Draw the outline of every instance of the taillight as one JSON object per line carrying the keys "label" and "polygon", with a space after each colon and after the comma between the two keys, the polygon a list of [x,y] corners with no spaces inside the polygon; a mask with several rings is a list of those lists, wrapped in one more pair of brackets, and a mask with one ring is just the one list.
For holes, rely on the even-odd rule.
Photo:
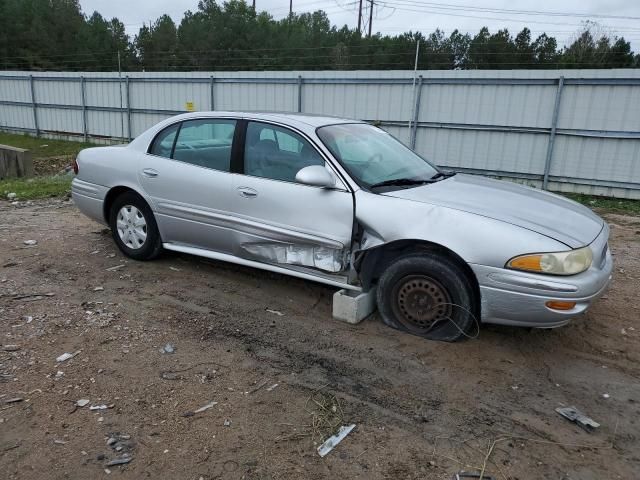
{"label": "taillight", "polygon": [[76,159],[74,159],[73,164],[73,168],[74,174],[76,174],[77,175],[79,171],[79,166]]}

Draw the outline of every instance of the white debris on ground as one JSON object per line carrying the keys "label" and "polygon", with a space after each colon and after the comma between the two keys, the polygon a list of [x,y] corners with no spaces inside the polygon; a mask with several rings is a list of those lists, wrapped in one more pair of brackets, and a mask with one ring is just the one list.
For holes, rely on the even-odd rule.
{"label": "white debris on ground", "polygon": [[356,424],[352,424],[347,426],[341,426],[338,432],[334,435],[328,438],[324,443],[319,446],[317,450],[320,457],[326,456],[336,446],[355,428]]}

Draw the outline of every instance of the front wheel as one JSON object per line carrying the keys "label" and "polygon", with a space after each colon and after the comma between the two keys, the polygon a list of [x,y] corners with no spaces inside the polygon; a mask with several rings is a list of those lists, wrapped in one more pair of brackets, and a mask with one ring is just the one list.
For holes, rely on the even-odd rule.
{"label": "front wheel", "polygon": [[450,342],[477,335],[479,323],[474,314],[476,310],[474,289],[468,277],[456,262],[435,251],[426,251],[423,253],[404,256],[392,263],[383,273],[378,283],[377,294],[378,309],[385,324],[397,329],[430,339]]}
{"label": "front wheel", "polygon": [[117,197],[110,210],[110,226],[114,240],[124,254],[136,260],[149,260],[158,256],[162,248],[162,243],[155,219],[150,207],[140,196],[133,192],[126,192]]}

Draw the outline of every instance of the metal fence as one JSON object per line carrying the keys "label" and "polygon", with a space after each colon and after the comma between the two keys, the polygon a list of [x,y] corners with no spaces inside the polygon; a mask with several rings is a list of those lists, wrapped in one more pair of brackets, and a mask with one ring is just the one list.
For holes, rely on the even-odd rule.
{"label": "metal fence", "polygon": [[37,135],[79,139],[101,142],[127,141],[167,116],[190,110],[270,110],[332,115],[363,119],[378,124],[439,165],[454,170],[513,179],[557,191],[578,192],[627,198],[640,198],[640,70],[610,70],[427,71],[369,71],[181,73],[105,73],[47,72],[0,72],[0,130],[23,132]]}

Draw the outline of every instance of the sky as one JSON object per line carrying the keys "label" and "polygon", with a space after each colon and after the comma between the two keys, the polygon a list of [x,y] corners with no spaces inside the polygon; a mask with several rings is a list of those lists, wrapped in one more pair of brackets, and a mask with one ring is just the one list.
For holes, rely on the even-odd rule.
{"label": "sky", "polygon": [[[410,30],[418,30],[427,34],[438,28],[449,34],[455,29],[474,34],[483,26],[487,26],[493,32],[506,27],[514,35],[526,26],[531,30],[533,39],[544,32],[556,38],[561,46],[571,42],[586,20],[597,21],[605,32],[622,37],[631,42],[633,51],[640,52],[640,0],[634,0],[374,0],[373,31],[391,35],[398,34]],[[188,10],[197,11],[198,0],[79,0],[85,14],[98,10],[106,18],[118,17],[125,25],[128,33],[133,37],[144,23],[152,22],[165,13],[170,15],[178,25],[184,12]],[[358,0],[293,0],[293,10],[298,13],[315,11],[321,9],[327,13],[332,23],[341,26],[346,24],[354,28],[357,24]],[[255,0],[257,11],[265,10],[277,19],[288,16],[289,0]],[[368,23],[368,11],[364,20]],[[364,0],[365,6],[370,0]]]}

